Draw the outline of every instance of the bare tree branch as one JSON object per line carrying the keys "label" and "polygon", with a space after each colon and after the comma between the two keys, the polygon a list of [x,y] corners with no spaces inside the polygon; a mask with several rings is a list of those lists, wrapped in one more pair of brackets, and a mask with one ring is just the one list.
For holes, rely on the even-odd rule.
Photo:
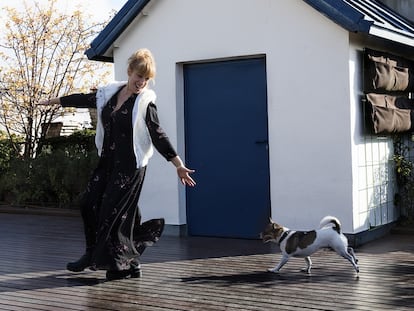
{"label": "bare tree branch", "polygon": [[26,143],[25,150],[25,157],[36,157],[36,148],[45,135],[44,129],[49,127],[52,122],[61,114],[61,110],[56,107],[42,107],[37,104],[42,100],[60,96],[75,92],[81,92],[88,91],[96,85],[84,78],[96,73],[98,81],[105,81],[109,73],[109,65],[87,60],[84,52],[92,40],[101,29],[105,23],[91,24],[81,11],[76,11],[69,15],[62,14],[55,9],[57,0],[49,0],[46,6],[42,6],[35,1],[33,6],[28,6],[25,1],[25,9],[22,13],[12,8],[6,8],[8,19],[2,32],[4,36],[0,40],[0,59],[5,60],[0,63],[0,124],[11,138],[13,134],[22,135]]}

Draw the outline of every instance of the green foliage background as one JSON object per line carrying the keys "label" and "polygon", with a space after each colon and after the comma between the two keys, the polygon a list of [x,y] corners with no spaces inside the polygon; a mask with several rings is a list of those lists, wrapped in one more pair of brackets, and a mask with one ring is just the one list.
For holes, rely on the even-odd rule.
{"label": "green foliage background", "polygon": [[402,135],[394,136],[394,152],[393,159],[395,164],[398,192],[396,193],[394,202],[396,206],[400,207],[402,216],[400,220],[401,224],[406,224],[413,225],[414,223],[414,161],[413,163],[414,155],[412,146],[413,136],[407,137]]}
{"label": "green foliage background", "polygon": [[0,201],[6,204],[15,205],[30,205],[63,208],[77,208],[81,194],[85,189],[92,171],[97,164],[98,158],[94,142],[94,130],[83,130],[68,136],[62,136],[45,140],[40,153],[36,158],[31,159],[23,158],[18,151],[20,147],[19,142],[12,143],[8,140],[0,140]]}

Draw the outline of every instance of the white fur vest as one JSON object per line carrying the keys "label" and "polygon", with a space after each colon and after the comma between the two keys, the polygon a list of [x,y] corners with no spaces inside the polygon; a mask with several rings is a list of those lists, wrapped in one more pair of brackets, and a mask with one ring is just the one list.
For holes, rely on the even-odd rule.
{"label": "white fur vest", "polygon": [[[153,146],[145,120],[147,108],[149,103],[155,103],[156,95],[154,91],[146,88],[137,96],[132,113],[133,137],[134,151],[138,168],[146,166],[153,153]],[[97,124],[95,141],[99,157],[101,154],[104,136],[104,130],[101,117],[103,107],[107,104],[113,95],[118,91],[120,87],[126,85],[126,80],[121,82],[114,82],[98,89],[96,96],[97,102]]]}

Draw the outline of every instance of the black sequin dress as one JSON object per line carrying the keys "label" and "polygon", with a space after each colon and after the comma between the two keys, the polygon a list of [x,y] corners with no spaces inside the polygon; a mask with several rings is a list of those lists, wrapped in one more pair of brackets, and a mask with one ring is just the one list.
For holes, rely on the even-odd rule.
{"label": "black sequin dress", "polygon": [[[119,110],[114,111],[120,89],[103,108],[101,118],[104,128],[104,137],[103,146],[99,162],[90,179],[81,204],[81,211],[84,224],[87,250],[93,250],[92,263],[96,269],[115,270],[126,270],[139,264],[139,258],[145,248],[158,240],[162,232],[164,225],[164,219],[155,219],[142,223],[138,202],[145,175],[146,167],[137,168],[133,147],[132,126],[132,111],[137,95],[133,95],[123,104]],[[154,103],[150,103],[147,108],[146,123],[153,144],[159,153],[169,161],[177,155],[168,138],[159,123],[156,107]],[[89,94],[77,94],[61,97],[62,107],[96,107],[96,93]]]}

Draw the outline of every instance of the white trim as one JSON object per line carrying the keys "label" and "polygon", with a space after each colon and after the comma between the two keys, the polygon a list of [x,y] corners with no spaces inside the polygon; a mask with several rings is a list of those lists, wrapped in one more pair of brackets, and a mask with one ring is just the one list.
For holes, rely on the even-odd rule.
{"label": "white trim", "polygon": [[369,34],[382,38],[390,40],[396,42],[404,44],[409,46],[414,47],[414,38],[410,38],[406,35],[402,35],[395,32],[390,32],[392,31],[376,26],[375,24],[370,27],[370,29]]}

